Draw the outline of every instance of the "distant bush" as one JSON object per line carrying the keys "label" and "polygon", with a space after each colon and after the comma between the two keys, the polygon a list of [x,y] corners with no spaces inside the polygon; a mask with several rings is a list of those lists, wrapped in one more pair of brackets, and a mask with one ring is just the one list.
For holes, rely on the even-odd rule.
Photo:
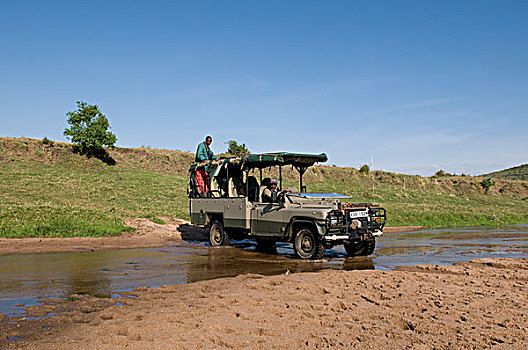
{"label": "distant bush", "polygon": [[54,142],[46,137],[44,137],[41,142],[42,142],[43,145],[47,145],[52,146],[54,145]]}
{"label": "distant bush", "polygon": [[239,145],[237,141],[233,140],[230,140],[225,143],[228,145],[227,153],[229,153],[236,156],[240,156],[250,154],[250,152],[244,143],[240,145]]}
{"label": "distant bush", "polygon": [[361,166],[359,170],[360,173],[369,173],[370,171],[370,167],[366,164],[365,164]]}
{"label": "distant bush", "polygon": [[81,101],[77,101],[78,110],[67,113],[68,119],[67,121],[70,127],[65,129],[64,134],[69,139],[76,145],[77,150],[84,154],[91,155],[97,155],[105,152],[102,146],[113,147],[117,140],[116,135],[109,131],[110,127],[108,120],[102,113],[97,105],[89,105],[85,102]]}
{"label": "distant bush", "polygon": [[455,175],[448,173],[442,170],[438,170],[435,174],[434,177],[442,177],[451,176],[455,176]]}
{"label": "distant bush", "polygon": [[489,178],[480,182],[480,185],[485,189],[485,193],[487,193],[491,187],[495,185],[495,182],[490,178]]}

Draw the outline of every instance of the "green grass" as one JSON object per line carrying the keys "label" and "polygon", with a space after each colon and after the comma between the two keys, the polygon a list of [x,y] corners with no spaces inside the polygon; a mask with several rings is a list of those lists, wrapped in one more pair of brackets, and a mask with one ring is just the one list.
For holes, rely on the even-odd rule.
{"label": "green grass", "polygon": [[[57,237],[118,235],[128,230],[121,218],[142,217],[163,224],[161,217],[188,219],[187,168],[193,156],[185,152],[148,149],[119,149],[109,152],[117,163],[111,167],[96,159],[90,159],[71,153],[71,146],[67,144],[44,145],[38,140],[0,138],[0,237]],[[426,178],[382,172],[363,174],[352,168],[318,166],[307,171],[305,182],[309,191],[339,192],[352,196],[351,201],[376,203],[386,207],[388,214],[388,226],[414,225],[437,227],[516,224],[528,222],[528,182],[498,179],[487,194],[480,184],[481,178],[466,177]],[[295,187],[294,174],[290,169],[284,169],[285,185]]]}
{"label": "green grass", "polygon": [[187,217],[186,181],[184,176],[162,174],[144,170],[122,169],[102,164],[94,167],[86,167],[82,164],[46,164],[30,161],[28,162],[15,162],[2,166],[0,173],[0,218],[0,235],[4,237],[43,236],[87,236],[118,235],[127,229],[120,218],[127,217],[145,217],[159,223],[164,223],[157,217]]}
{"label": "green grass", "polygon": [[[528,202],[526,198],[528,191],[528,181],[497,180],[496,185],[487,194],[480,183],[482,179],[473,177],[451,177],[439,179],[389,173],[377,171],[369,174],[361,174],[356,170],[344,168],[316,167],[305,182],[309,192],[336,192],[352,196],[350,202],[365,202],[379,204],[387,210],[388,225],[393,226],[459,227],[464,226],[493,226],[523,223],[528,223]],[[296,188],[297,183],[293,181],[292,174],[286,174],[291,177],[285,183],[286,187]],[[273,172],[263,176],[274,176]]]}
{"label": "green grass", "polygon": [[511,179],[524,180],[528,180],[528,164],[525,164],[518,166],[499,171],[487,174],[482,176],[497,178]]}
{"label": "green grass", "polygon": [[[426,189],[414,188],[400,189],[393,185],[387,184],[377,184],[374,188],[367,192],[359,185],[340,184],[334,187],[336,192],[351,195],[354,202],[369,202],[379,204],[387,209],[388,215],[388,224],[392,226],[403,226],[410,225],[433,227],[487,225],[512,224],[528,222],[528,205],[521,198],[509,197],[502,197],[482,194],[476,195],[464,195],[441,191],[437,192]],[[329,182],[315,183],[312,190],[316,191],[328,189]]]}
{"label": "green grass", "polygon": [[176,164],[178,169],[182,168],[181,162],[188,164],[187,159],[180,159],[178,154],[167,157],[163,154],[154,155],[156,151],[133,150],[131,158],[127,152],[111,154],[118,160],[117,166],[109,166],[96,159],[89,159],[72,153],[69,145],[48,147],[35,140],[19,139],[0,139],[0,237],[28,237],[32,236],[53,237],[118,235],[130,229],[123,224],[122,217],[146,217],[157,223],[163,223],[159,216],[183,218],[187,217],[186,176],[165,170],[166,164]]}

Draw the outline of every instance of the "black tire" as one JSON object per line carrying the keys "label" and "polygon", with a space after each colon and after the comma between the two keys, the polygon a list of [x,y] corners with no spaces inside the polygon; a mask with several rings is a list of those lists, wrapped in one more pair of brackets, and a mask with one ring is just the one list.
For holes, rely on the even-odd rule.
{"label": "black tire", "polygon": [[313,230],[306,227],[304,227],[299,229],[296,233],[294,238],[293,245],[294,251],[297,256],[302,259],[307,259],[318,260],[323,258],[325,251],[325,247]]}
{"label": "black tire", "polygon": [[345,251],[347,252],[348,256],[365,256],[372,255],[375,249],[375,240],[373,237],[372,240],[356,242],[354,243],[349,243],[344,245]]}
{"label": "black tire", "polygon": [[221,222],[217,220],[216,220],[212,222],[212,223],[209,230],[209,239],[211,246],[228,246],[230,243],[230,237],[225,231]]}

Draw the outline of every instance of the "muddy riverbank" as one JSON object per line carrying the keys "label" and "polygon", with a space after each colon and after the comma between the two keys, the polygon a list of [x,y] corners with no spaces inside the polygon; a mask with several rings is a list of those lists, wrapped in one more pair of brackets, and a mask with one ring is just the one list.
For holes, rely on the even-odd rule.
{"label": "muddy riverbank", "polygon": [[320,272],[266,276],[249,274],[182,285],[164,286],[152,289],[140,288],[113,299],[102,299],[74,294],[67,299],[49,300],[44,305],[28,308],[28,317],[57,314],[53,317],[9,323],[5,319],[0,322],[0,348],[46,349],[53,348],[84,349],[157,348],[314,348],[329,347],[344,348],[359,347],[369,349],[380,348],[483,348],[490,347],[518,349],[528,346],[528,259],[493,259],[488,258],[450,265],[428,265],[401,267],[394,271],[343,271],[327,270]]}
{"label": "muddy riverbank", "polygon": [[[471,228],[424,230],[400,233],[391,233],[378,238],[374,255],[366,257],[348,257],[342,246],[337,246],[326,251],[324,259],[317,261],[304,261],[296,258],[291,244],[277,242],[275,249],[262,251],[253,240],[233,241],[231,247],[214,248],[207,245],[206,238],[168,241],[165,245],[159,247],[78,251],[43,253],[5,254],[0,256],[0,313],[8,316],[11,322],[15,322],[27,316],[26,308],[41,304],[47,298],[65,298],[74,294],[83,294],[107,298],[140,287],[181,284],[248,274],[277,275],[289,273],[314,272],[327,269],[338,270],[392,270],[404,265],[441,264],[446,265],[481,258],[528,258],[528,227],[519,225],[500,228]],[[182,230],[182,238],[190,235],[187,230]]]}
{"label": "muddy riverbank", "polygon": [[125,223],[133,229],[134,233],[125,233],[121,236],[103,237],[79,237],[57,238],[0,238],[0,255],[7,254],[63,252],[72,251],[88,251],[118,249],[137,248],[158,247],[182,240],[204,240],[208,237],[205,230],[189,225],[189,223],[183,220],[163,218],[166,224],[157,224],[147,219],[137,218],[138,219],[125,218]]}
{"label": "muddy riverbank", "polygon": [[[135,219],[129,218],[125,218],[125,223],[133,229],[134,233],[126,233],[120,236],[114,237],[82,237],[60,238],[0,238],[0,255],[6,254],[39,253],[76,251],[88,251],[118,249],[137,248],[158,247],[171,244],[175,242],[183,240],[194,241],[204,241],[208,239],[207,230],[193,226],[183,220],[167,218],[162,218],[167,224],[158,224],[146,219],[139,218]],[[421,228],[420,226],[404,226],[400,227],[387,227],[384,231],[387,233],[404,232],[417,230]]]}

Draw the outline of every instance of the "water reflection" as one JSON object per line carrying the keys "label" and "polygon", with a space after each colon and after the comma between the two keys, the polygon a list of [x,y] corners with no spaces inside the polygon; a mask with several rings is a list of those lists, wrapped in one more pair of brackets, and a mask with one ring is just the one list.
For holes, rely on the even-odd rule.
{"label": "water reflection", "polygon": [[85,254],[70,254],[65,262],[62,266],[64,274],[63,280],[67,282],[64,285],[64,295],[70,295],[76,293],[88,293],[94,295],[107,295],[111,285],[111,276],[105,272],[111,271],[104,267],[112,264],[112,252],[102,250],[97,259],[93,259],[89,252],[82,252]]}

